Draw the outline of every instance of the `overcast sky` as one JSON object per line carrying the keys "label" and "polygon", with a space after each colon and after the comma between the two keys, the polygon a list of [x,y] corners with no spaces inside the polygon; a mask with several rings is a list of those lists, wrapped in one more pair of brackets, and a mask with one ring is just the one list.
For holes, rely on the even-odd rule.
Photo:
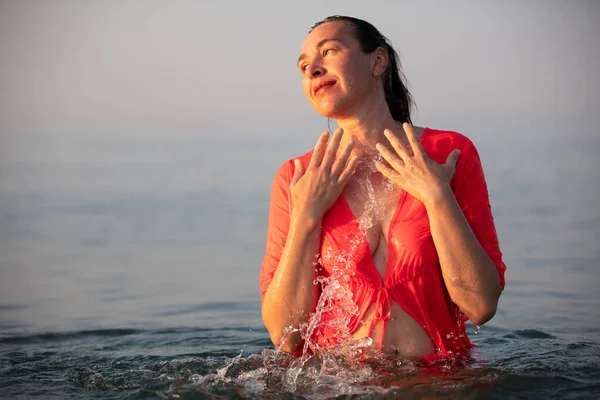
{"label": "overcast sky", "polygon": [[381,30],[397,48],[419,110],[416,122],[437,128],[490,127],[556,128],[556,135],[567,125],[577,124],[577,130],[591,132],[600,122],[600,2],[596,1],[338,1],[92,1],[30,1],[4,0],[0,2],[0,136],[73,132],[81,135],[97,133],[137,137],[157,135],[236,136],[271,136],[325,125],[302,95],[300,74],[294,64],[310,25],[330,14],[347,14],[368,20]]}
{"label": "overcast sky", "polygon": [[[390,39],[398,52],[419,110],[414,121],[420,125],[460,131],[473,139],[482,153],[502,245],[512,279],[530,281],[579,293],[595,293],[595,281],[581,266],[597,272],[598,230],[597,147],[600,119],[600,0],[380,1],[352,0],[341,1],[61,0],[0,0],[0,218],[4,212],[0,289],[0,304],[26,304],[35,299],[63,299],[26,313],[36,322],[39,315],[94,316],[99,312],[82,284],[110,285],[118,279],[125,291],[165,289],[165,280],[193,285],[194,289],[165,292],[171,302],[175,294],[190,296],[189,303],[201,301],[197,296],[230,295],[235,288],[257,278],[258,258],[251,267],[244,264],[262,236],[246,216],[265,208],[272,177],[283,161],[307,151],[327,125],[303,96],[296,60],[311,25],[329,15],[344,14],[368,20]],[[210,276],[225,263],[245,269],[235,283],[208,279],[200,286],[193,276]],[[223,138],[241,140],[206,145],[189,140]],[[229,251],[227,237],[247,244]],[[214,234],[207,247],[183,247],[190,243],[199,243]],[[562,265],[571,259],[575,266],[567,274]],[[276,136],[292,142],[269,145]],[[162,243],[182,243],[171,248]]]}

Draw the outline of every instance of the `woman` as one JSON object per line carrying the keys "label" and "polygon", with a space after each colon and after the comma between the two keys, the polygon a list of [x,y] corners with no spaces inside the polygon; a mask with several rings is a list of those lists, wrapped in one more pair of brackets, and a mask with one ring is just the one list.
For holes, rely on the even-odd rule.
{"label": "woman", "polygon": [[[276,174],[272,189],[266,251],[261,272],[262,316],[273,343],[284,351],[299,354],[304,339],[298,330],[284,337],[284,328],[305,326],[330,281],[323,279],[339,273],[341,267],[347,271],[342,282],[356,306],[347,322],[347,329],[354,339],[372,338],[374,349],[408,358],[421,358],[431,355],[462,355],[471,346],[463,325],[466,319],[479,326],[494,316],[503,287],[505,270],[491,213],[486,185],[478,154],[470,140],[458,133],[411,126],[410,110],[412,99],[398,69],[397,54],[384,36],[368,22],[349,17],[332,16],[316,24],[305,39],[298,62],[305,94],[317,112],[326,117],[336,119],[339,129],[332,135],[323,133],[312,151],[283,165]],[[326,323],[311,333],[310,339],[326,347],[340,343]],[[343,314],[348,305],[332,299],[328,310],[318,317],[331,321]]]}

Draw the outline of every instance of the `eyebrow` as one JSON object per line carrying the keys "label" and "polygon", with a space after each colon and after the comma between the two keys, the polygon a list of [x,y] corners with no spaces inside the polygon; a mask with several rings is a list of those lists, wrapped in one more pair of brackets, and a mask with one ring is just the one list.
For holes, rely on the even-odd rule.
{"label": "eyebrow", "polygon": [[[320,48],[324,45],[324,44],[330,41],[337,41],[339,42],[341,40],[334,38],[325,38],[318,42],[317,46],[315,47]],[[302,53],[298,58],[297,63],[298,65],[303,59],[307,58],[307,54],[306,53]]]}

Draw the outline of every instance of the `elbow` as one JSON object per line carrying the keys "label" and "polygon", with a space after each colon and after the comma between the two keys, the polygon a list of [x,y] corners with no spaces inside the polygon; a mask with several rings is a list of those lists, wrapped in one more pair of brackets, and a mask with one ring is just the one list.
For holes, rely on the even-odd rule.
{"label": "elbow", "polygon": [[470,320],[473,324],[478,326],[482,325],[486,323],[494,317],[496,310],[494,310],[486,313],[478,314],[470,318]]}
{"label": "elbow", "polygon": [[283,343],[281,343],[281,338],[277,341],[272,340],[274,345],[280,350],[286,353],[292,354],[296,353],[302,344],[302,340],[300,339],[299,334],[292,334],[287,337]]}
{"label": "elbow", "polygon": [[291,334],[284,335],[282,330],[271,330],[270,333],[270,338],[274,346],[281,351],[292,354],[296,352],[300,347],[302,343],[301,337],[299,332],[289,333]]}
{"label": "elbow", "polygon": [[479,326],[484,324],[491,320],[495,316],[497,309],[497,301],[495,302],[491,302],[487,304],[483,304],[471,313],[469,320],[475,325]]}
{"label": "elbow", "polygon": [[283,325],[274,321],[267,315],[263,312],[263,321],[269,333],[271,341],[277,350],[278,349],[289,354],[295,353],[302,344],[302,340],[300,332],[293,332],[290,325]]}
{"label": "elbow", "polygon": [[487,298],[482,299],[474,310],[472,310],[469,316],[469,320],[474,324],[479,326],[484,324],[491,320],[496,314],[500,295],[501,295],[503,289],[502,286],[498,285],[496,290],[495,290],[487,296]]}

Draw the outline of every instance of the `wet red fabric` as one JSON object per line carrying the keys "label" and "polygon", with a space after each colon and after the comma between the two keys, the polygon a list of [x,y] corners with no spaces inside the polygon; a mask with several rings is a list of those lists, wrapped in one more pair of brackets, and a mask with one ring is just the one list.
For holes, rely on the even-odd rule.
{"label": "wet red fabric", "polygon": [[[354,273],[347,282],[359,310],[358,314],[352,317],[349,324],[350,333],[355,332],[370,306],[376,304],[376,320],[388,320],[392,301],[397,302],[429,335],[439,356],[464,354],[471,345],[465,330],[466,317],[450,299],[442,277],[439,261],[431,235],[428,216],[422,203],[403,190],[391,222],[388,237],[388,263],[383,279],[373,263],[370,250],[364,234],[343,195],[341,195],[325,215],[323,221],[320,248],[323,275],[330,276],[335,265],[348,267]],[[420,140],[424,150],[431,159],[443,164],[452,150],[461,149],[454,175],[450,183],[455,197],[475,235],[496,266],[503,288],[506,267],[503,262],[489,202],[488,192],[478,152],[472,142],[465,136],[455,132],[435,130],[427,128]],[[261,294],[263,299],[279,262],[287,237],[291,207],[289,186],[294,172],[293,160],[288,160],[278,171],[273,182],[265,254],[260,275]],[[314,334],[313,340],[325,346],[336,345],[335,330],[329,327],[320,327]],[[312,151],[299,158],[305,167],[309,164]],[[323,316],[324,320],[335,318],[334,312]]]}

